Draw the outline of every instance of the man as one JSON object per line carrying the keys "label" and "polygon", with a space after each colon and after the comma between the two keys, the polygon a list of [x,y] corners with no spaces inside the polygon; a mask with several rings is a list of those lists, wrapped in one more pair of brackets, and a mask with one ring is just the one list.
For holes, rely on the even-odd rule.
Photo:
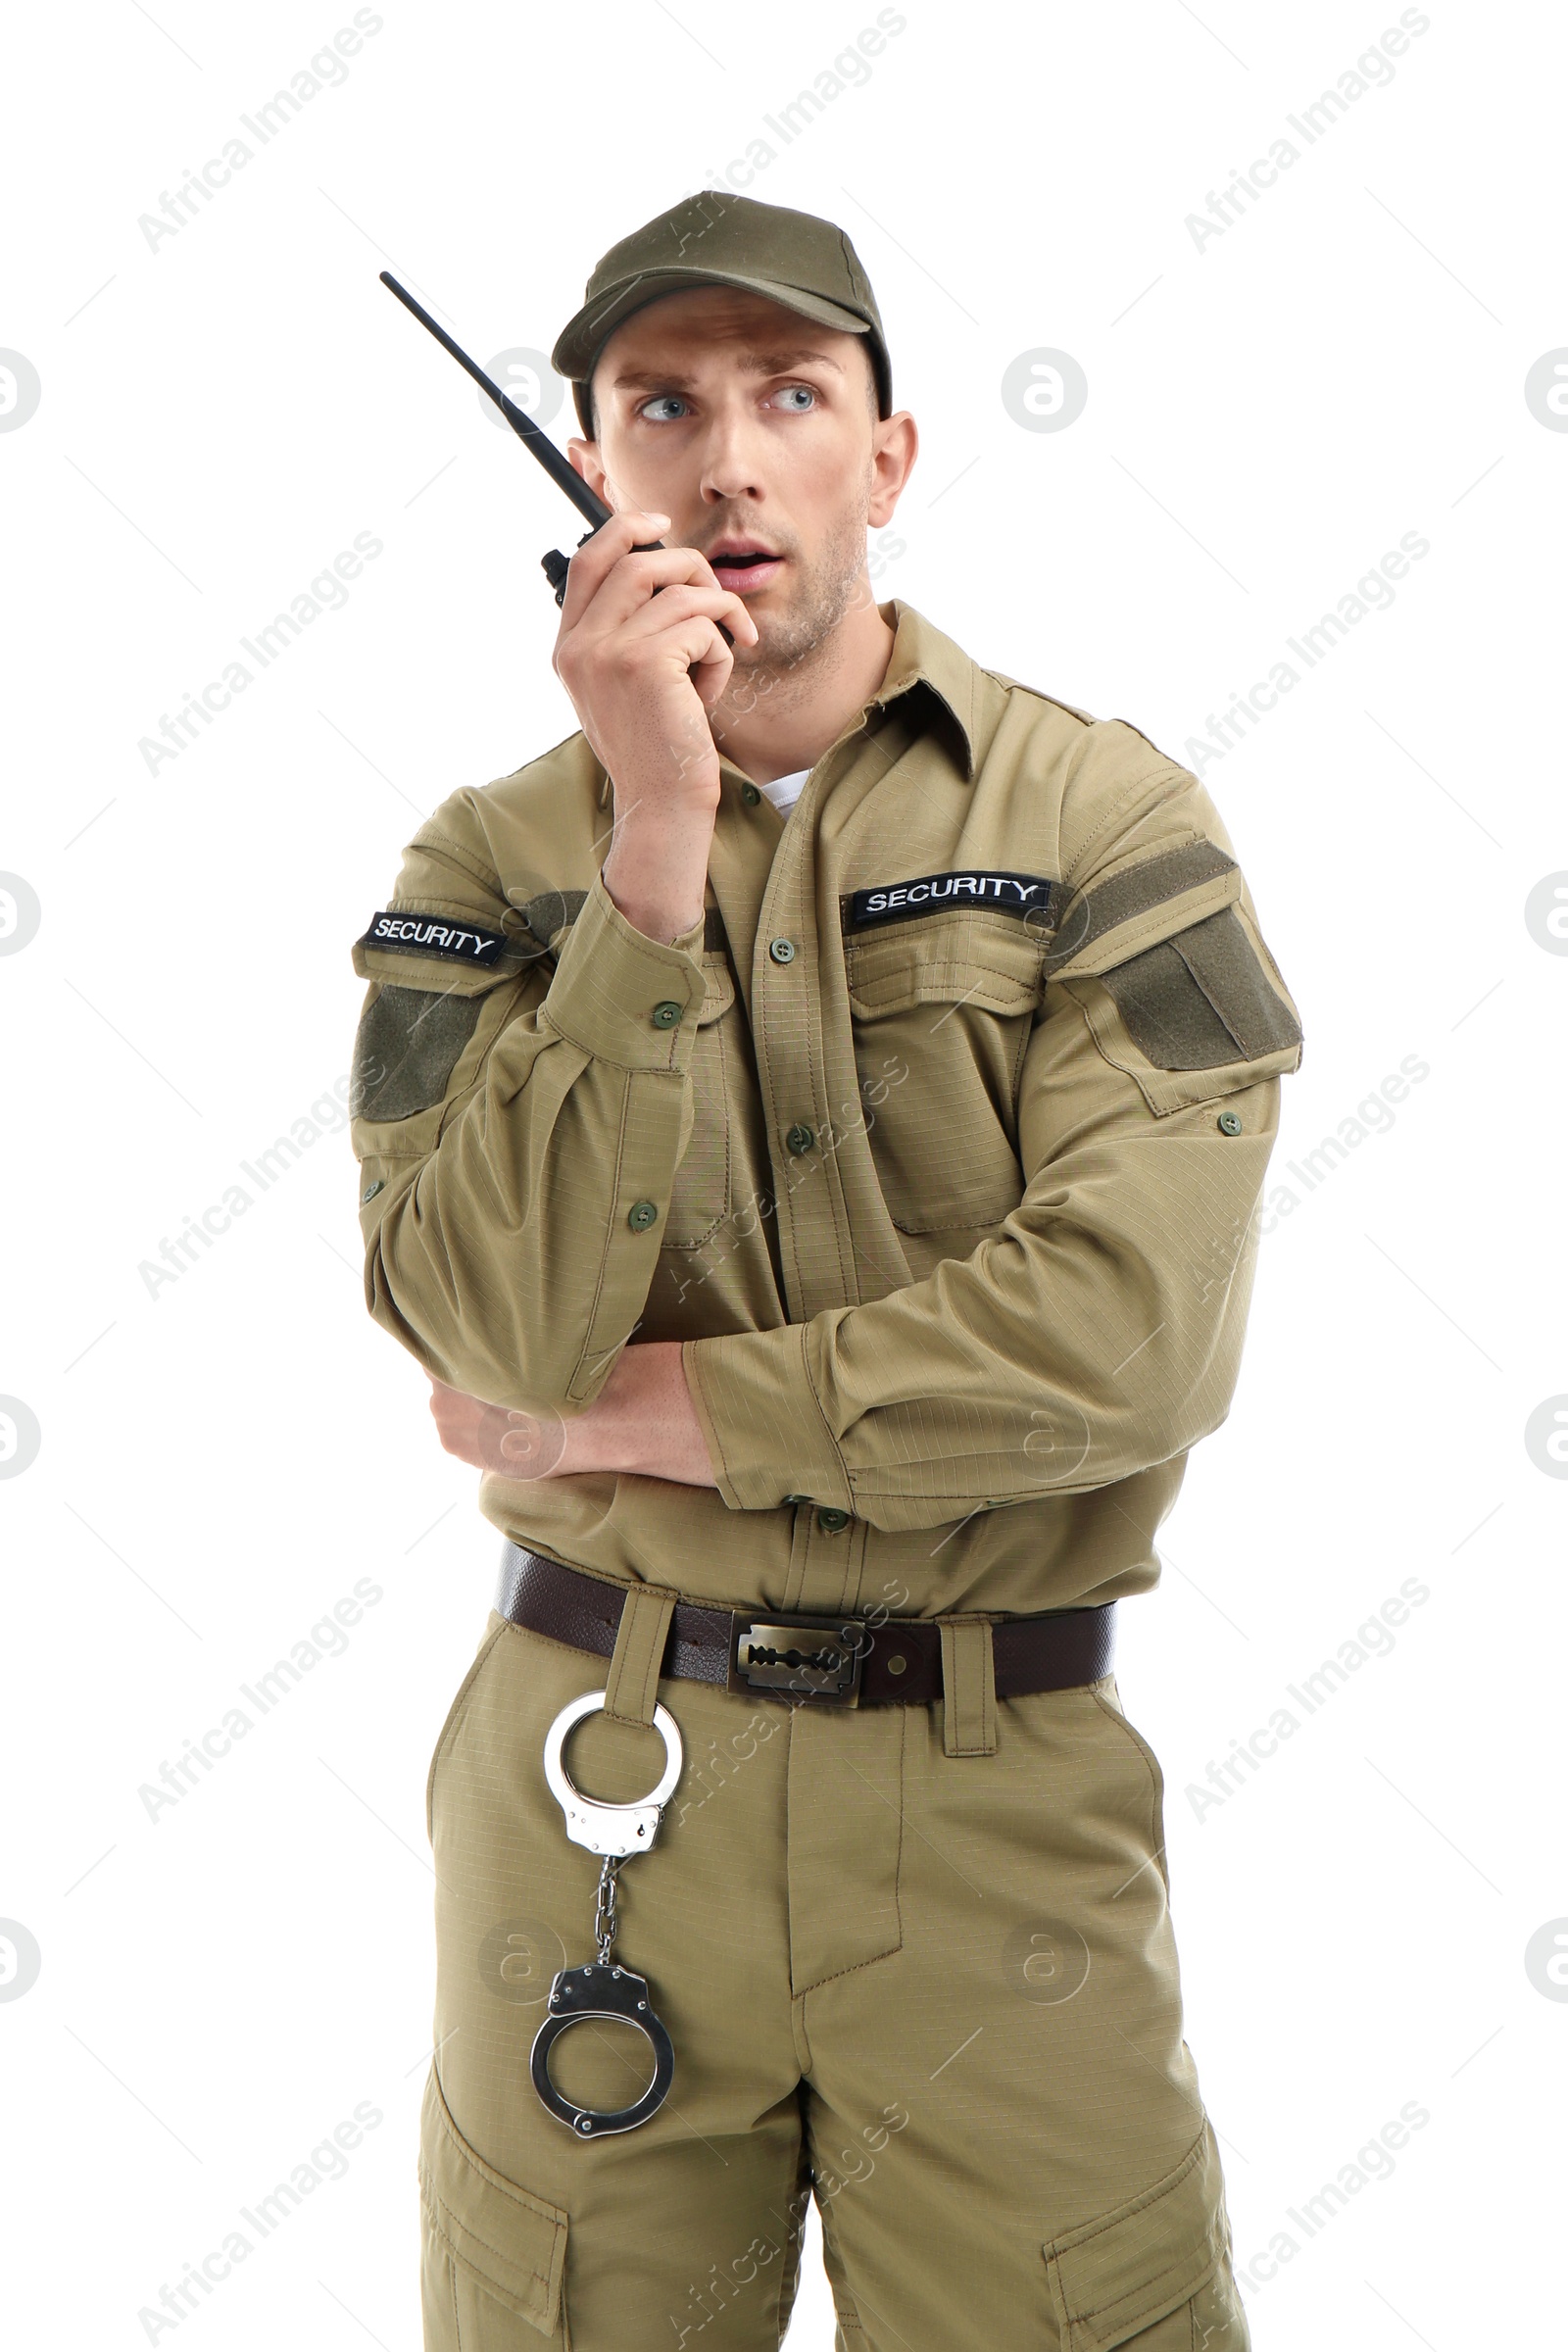
{"label": "man", "polygon": [[[451,796],[411,844],[389,905],[355,951],[368,994],[355,1106],[370,1312],[431,1375],[444,1444],[486,1468],[480,1505],[508,1538],[497,1605],[433,1755],[426,1809],[438,1876],[436,2046],[421,2122],[426,2348],[773,2348],[788,2325],[807,2198],[818,2203],[842,2352],[1245,2351],[1218,2153],[1182,2034],[1156,1760],[1123,1715],[1109,1662],[1112,1605],[1156,1582],[1155,1531],[1179,1492],[1187,1450],[1228,1411],[1252,1280],[1257,1199],[1301,1032],[1216,811],[1200,784],[1141,735],[981,667],[906,603],[871,599],[865,534],[891,520],[917,450],[913,418],[895,410],[878,309],[847,236],[813,217],[707,192],[654,220],[604,257],[554,355],[580,412],[571,459],[615,514],[572,560],[555,660],[582,729],[512,776]],[[571,1745],[574,1784],[602,1802],[636,1800],[661,1774],[656,1703],[677,1719],[685,1764],[655,1844],[623,1877],[617,1961],[644,1978],[675,2051],[668,2100],[638,2126],[586,2140],[541,2102],[528,2064],[557,1972],[588,1961],[598,1863],[566,1835],[542,1766],[546,1731],[573,1697],[603,1691]],[[648,2081],[647,2044],[627,2027],[583,2024],[555,2042],[549,2074],[570,2113],[627,2108]]]}

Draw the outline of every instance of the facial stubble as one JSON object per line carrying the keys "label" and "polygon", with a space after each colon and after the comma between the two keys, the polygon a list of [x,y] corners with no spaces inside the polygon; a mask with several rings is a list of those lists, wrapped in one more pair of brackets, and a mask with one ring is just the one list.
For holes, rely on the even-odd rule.
{"label": "facial stubble", "polygon": [[[833,663],[836,635],[845,616],[857,601],[865,563],[869,487],[853,510],[845,514],[814,564],[801,576],[791,607],[775,615],[755,612],[760,642],[743,658],[740,648],[723,696],[712,708],[710,720],[716,740],[722,733],[725,720],[751,714],[764,695],[781,709],[813,689]],[[801,571],[801,558],[786,549],[791,574]]]}

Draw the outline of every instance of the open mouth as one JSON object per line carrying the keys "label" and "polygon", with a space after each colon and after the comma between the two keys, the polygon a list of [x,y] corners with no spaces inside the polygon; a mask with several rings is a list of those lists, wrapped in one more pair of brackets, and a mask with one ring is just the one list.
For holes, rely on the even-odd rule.
{"label": "open mouth", "polygon": [[783,559],[763,549],[743,549],[732,552],[716,552],[708,559],[715,578],[722,587],[737,593],[754,592],[771,581],[782,569]]}

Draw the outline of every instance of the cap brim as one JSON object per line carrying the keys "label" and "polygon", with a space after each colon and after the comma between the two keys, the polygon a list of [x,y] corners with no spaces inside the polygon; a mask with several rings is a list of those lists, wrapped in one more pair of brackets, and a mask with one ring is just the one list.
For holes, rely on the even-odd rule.
{"label": "cap brim", "polygon": [[666,294],[693,288],[727,286],[760,296],[831,329],[862,335],[872,332],[870,322],[859,315],[815,294],[757,276],[722,271],[675,269],[645,272],[585,305],[561,333],[552,352],[552,364],[560,375],[581,384],[591,375],[595,360],[612,333],[634,313]]}

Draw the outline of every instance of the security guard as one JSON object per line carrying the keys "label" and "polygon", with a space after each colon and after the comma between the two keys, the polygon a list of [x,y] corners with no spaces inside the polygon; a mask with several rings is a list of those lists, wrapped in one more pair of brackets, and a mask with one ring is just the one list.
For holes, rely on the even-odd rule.
{"label": "security guard", "polygon": [[[792,2311],[807,2200],[818,2204],[841,2352],[1246,2351],[1218,2152],[1182,2034],[1156,1759],[1122,1712],[1110,1661],[1115,1606],[1156,1582],[1155,1532],[1179,1493],[1188,1449],[1228,1412],[1253,1276],[1256,1206],[1301,1028],[1205,789],[1144,736],[980,665],[906,603],[871,599],[864,536],[891,516],[914,457],[870,287],[845,234],[815,218],[708,191],[609,252],[555,351],[586,434],[571,454],[616,514],[572,561],[555,662],[583,728],[511,776],[454,793],[418,831],[354,956],[367,992],[353,1101],[370,1313],[430,1374],[444,1442],[486,1468],[480,1505],[507,1539],[496,1605],[432,1757],[426,1809],[437,1873],[438,1999],[420,2140],[426,2352],[774,2348]],[[651,1847],[620,1870],[564,1814],[626,1823],[674,1749],[655,1735],[672,1717],[681,1760]],[[620,1989],[566,2034],[567,1993],[595,1981]],[[644,2096],[655,2011],[673,2059]]]}

